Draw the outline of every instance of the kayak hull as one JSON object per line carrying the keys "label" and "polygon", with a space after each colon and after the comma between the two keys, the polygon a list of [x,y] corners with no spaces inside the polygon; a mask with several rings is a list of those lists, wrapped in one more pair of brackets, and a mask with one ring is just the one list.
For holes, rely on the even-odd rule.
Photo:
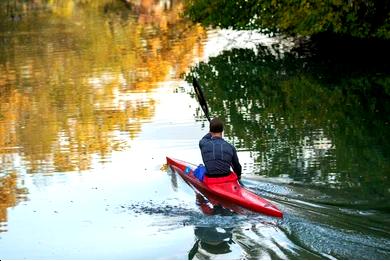
{"label": "kayak hull", "polygon": [[240,186],[238,182],[236,174],[232,172],[228,177],[211,178],[206,176],[203,181],[198,180],[194,175],[194,171],[197,166],[193,164],[180,160],[174,159],[167,157],[167,164],[174,170],[190,185],[207,197],[214,206],[219,204],[236,212],[241,213],[245,210],[247,210],[275,217],[282,218],[283,214],[278,208],[265,199],[260,197],[256,194]]}

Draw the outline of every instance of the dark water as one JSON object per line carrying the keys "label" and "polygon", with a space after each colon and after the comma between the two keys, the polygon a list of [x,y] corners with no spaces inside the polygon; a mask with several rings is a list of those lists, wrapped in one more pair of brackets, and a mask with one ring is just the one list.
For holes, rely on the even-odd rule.
{"label": "dark water", "polygon": [[[339,49],[332,45],[295,48],[291,41],[275,39],[253,32],[238,32],[226,30],[207,30],[184,21],[180,14],[183,7],[179,1],[69,1],[0,2],[0,259],[304,259],[390,259],[389,156],[389,58],[383,48],[369,48],[357,55],[353,48]],[[275,203],[286,214],[282,220],[258,215],[204,214],[197,205],[195,192],[174,173],[164,167],[166,155],[197,163],[201,162],[197,141],[207,130],[207,124],[193,95],[192,87],[183,79],[194,74],[199,77],[213,115],[220,115],[226,122],[225,138],[236,145],[243,168],[243,183],[250,189]]]}
{"label": "dark water", "polygon": [[270,46],[259,45],[256,50],[242,49],[235,49],[214,57],[207,63],[202,63],[193,69],[191,75],[200,75],[203,81],[206,95],[210,98],[210,106],[213,113],[222,117],[228,124],[227,133],[238,147],[250,149],[256,159],[254,173],[271,177],[287,176],[295,181],[322,187],[353,191],[360,197],[371,202],[377,201],[377,208],[389,208],[385,200],[390,197],[389,184],[389,154],[390,148],[388,140],[389,126],[389,72],[388,54],[373,52],[379,56],[367,58],[362,55],[361,60],[352,58],[346,52],[322,53],[332,47],[321,49],[314,55],[305,54],[301,55],[294,49],[285,54],[278,45]]}
{"label": "dark water", "polygon": [[[212,114],[220,116],[227,122],[226,136],[238,147],[251,152],[254,162],[246,167],[251,169],[251,173],[265,178],[273,178],[288,183],[284,185],[254,184],[260,195],[267,195],[288,208],[287,213],[295,213],[292,217],[287,216],[280,228],[302,246],[323,258],[353,259],[388,258],[390,181],[389,170],[390,144],[388,140],[390,116],[389,93],[389,55],[383,43],[375,43],[369,50],[366,42],[358,41],[356,45],[348,48],[349,40],[335,43],[336,39],[330,39],[326,45],[313,41],[299,47],[288,49],[280,45],[259,45],[253,49],[238,48],[226,51],[204,63],[197,65],[187,77],[200,77]],[[202,117],[202,112],[198,111],[198,118]]]}

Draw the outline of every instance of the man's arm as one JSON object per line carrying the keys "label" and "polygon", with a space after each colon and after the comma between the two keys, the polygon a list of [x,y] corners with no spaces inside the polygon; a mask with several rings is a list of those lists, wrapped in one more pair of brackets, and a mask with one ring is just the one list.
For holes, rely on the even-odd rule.
{"label": "man's arm", "polygon": [[241,176],[242,168],[239,162],[239,161],[236,149],[233,146],[233,153],[232,162],[232,166],[234,171],[237,175],[237,176],[240,181]]}

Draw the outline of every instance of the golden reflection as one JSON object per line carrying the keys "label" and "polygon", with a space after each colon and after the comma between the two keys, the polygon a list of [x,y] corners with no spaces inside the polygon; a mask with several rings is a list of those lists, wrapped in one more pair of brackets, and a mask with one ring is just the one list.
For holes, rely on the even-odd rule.
{"label": "golden reflection", "polygon": [[25,200],[27,192],[26,188],[20,188],[17,184],[17,173],[12,173],[6,176],[0,177],[0,228],[0,232],[4,232],[4,228],[2,228],[1,223],[6,222],[7,220],[7,209],[16,205],[19,201]]}
{"label": "golden reflection", "polygon": [[[13,22],[14,29],[6,36],[0,35],[0,39],[5,43],[0,52],[4,52],[0,57],[0,154],[20,155],[28,173],[49,173],[91,169],[93,157],[97,154],[101,160],[109,160],[111,152],[128,148],[132,140],[140,133],[142,124],[152,118],[155,112],[156,102],[150,93],[162,82],[170,78],[178,78],[203,51],[201,41],[206,35],[202,28],[191,25],[181,19],[182,3],[175,1],[112,1],[108,0],[90,1],[73,0],[61,1],[52,0],[27,3],[16,1],[11,10],[7,8],[7,15],[19,12],[23,13],[22,19]],[[30,12],[38,10],[39,16],[29,17]],[[0,172],[18,171],[10,167]]]}

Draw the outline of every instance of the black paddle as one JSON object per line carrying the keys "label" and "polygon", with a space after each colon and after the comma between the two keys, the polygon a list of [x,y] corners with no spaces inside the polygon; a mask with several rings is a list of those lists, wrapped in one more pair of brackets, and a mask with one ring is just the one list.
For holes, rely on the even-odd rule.
{"label": "black paddle", "polygon": [[207,103],[202,91],[201,87],[199,83],[195,77],[193,77],[193,84],[196,95],[202,109],[205,114],[205,115],[209,122],[210,122],[210,119],[208,107]]}

